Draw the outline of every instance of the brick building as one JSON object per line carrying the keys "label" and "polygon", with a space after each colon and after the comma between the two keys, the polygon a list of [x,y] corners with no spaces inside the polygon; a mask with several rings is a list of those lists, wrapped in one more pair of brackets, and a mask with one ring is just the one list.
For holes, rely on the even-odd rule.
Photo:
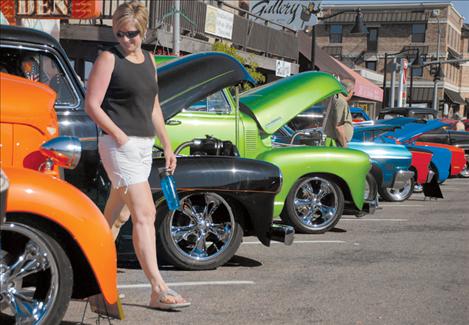
{"label": "brick building", "polygon": [[[469,58],[469,34],[468,25],[464,23],[464,19],[450,3],[437,3],[393,4],[338,5],[323,6],[324,17],[342,10],[353,10],[360,6],[363,14],[364,21],[369,31],[368,35],[352,35],[350,31],[355,21],[356,14],[352,12],[338,15],[329,19],[321,20],[316,29],[316,43],[331,55],[337,58],[363,75],[374,71],[380,74],[384,73],[385,52],[389,54],[404,51],[400,56],[412,61],[416,55],[417,49],[427,62],[436,61],[438,56],[440,61],[458,59]],[[450,114],[459,112],[465,115],[469,114],[468,104],[469,98],[469,63],[459,63],[443,64],[442,69],[444,76],[439,83],[438,99],[440,112]],[[434,77],[430,72],[430,66],[425,67],[413,69],[413,85],[412,98],[408,97],[408,104],[432,107]],[[387,88],[390,84],[390,74],[392,58],[387,64]],[[386,106],[390,103],[387,97]]]}

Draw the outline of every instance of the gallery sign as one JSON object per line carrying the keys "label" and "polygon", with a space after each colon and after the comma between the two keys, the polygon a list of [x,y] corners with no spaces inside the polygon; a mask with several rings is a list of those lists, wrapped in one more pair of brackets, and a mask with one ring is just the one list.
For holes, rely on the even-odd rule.
{"label": "gallery sign", "polygon": [[[308,26],[314,25],[316,22],[316,18],[313,14],[306,23],[301,16],[303,10],[311,6],[315,8],[319,7],[319,1],[315,0],[252,0],[249,2],[250,6],[250,12],[253,14],[287,27],[294,30],[301,30]],[[281,28],[273,24],[269,27],[276,28]],[[252,20],[259,20],[258,18],[250,16]]]}
{"label": "gallery sign", "polygon": [[276,76],[283,77],[287,77],[291,75],[291,63],[286,61],[280,60],[276,60]]}

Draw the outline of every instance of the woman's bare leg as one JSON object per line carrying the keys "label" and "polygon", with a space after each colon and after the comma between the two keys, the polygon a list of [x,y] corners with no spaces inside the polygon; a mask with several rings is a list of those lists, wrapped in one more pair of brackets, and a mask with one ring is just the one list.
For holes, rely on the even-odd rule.
{"label": "woman's bare leg", "polygon": [[[156,300],[159,292],[168,290],[168,288],[159,271],[157,263],[156,250],[155,221],[156,210],[148,181],[143,183],[130,185],[125,194],[125,187],[118,190],[123,200],[129,209],[132,217],[133,229],[132,235],[134,248],[138,259],[141,266],[152,287],[152,297],[150,305]],[[180,303],[186,301],[181,297],[177,297],[167,296],[164,300],[165,303]]]}
{"label": "woman's bare leg", "polygon": [[130,218],[130,213],[124,202],[118,189],[112,188],[111,189],[104,211],[104,215],[111,229],[115,241],[119,233],[120,227]]}

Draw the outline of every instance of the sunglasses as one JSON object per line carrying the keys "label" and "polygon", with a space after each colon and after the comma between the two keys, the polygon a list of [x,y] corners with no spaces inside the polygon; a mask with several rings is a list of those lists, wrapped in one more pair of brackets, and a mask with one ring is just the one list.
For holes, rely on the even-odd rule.
{"label": "sunglasses", "polygon": [[128,39],[132,39],[134,38],[140,34],[141,33],[137,30],[138,31],[130,31],[126,32],[118,31],[116,34],[117,37],[119,38],[123,38],[125,35]]}

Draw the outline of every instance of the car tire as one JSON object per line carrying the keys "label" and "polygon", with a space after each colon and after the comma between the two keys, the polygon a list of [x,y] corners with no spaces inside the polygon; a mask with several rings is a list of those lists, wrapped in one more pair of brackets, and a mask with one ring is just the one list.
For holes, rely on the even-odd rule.
{"label": "car tire", "polygon": [[[365,201],[370,202],[376,201],[378,200],[377,195],[378,197],[378,186],[374,176],[370,173],[368,173],[366,177],[366,181],[364,197]],[[367,213],[362,211],[354,215],[358,218],[365,216]]]}
{"label": "car tire", "polygon": [[180,195],[181,208],[175,211],[170,211],[165,204],[157,208],[157,244],[159,257],[164,261],[180,269],[191,270],[205,270],[214,269],[228,262],[234,255],[242,242],[243,230],[238,220],[238,210],[235,204],[230,204],[221,195],[211,192],[191,192]]}
{"label": "car tire", "polygon": [[[344,207],[344,199],[342,191],[338,185],[332,180],[324,176],[319,176],[311,175],[300,178],[291,189],[286,200],[284,209],[281,214],[282,221],[294,227],[296,231],[303,233],[314,234],[318,234],[323,233],[333,228],[337,223],[342,215]],[[326,213],[322,211],[322,206],[326,206]],[[325,214],[330,214],[325,218]],[[320,194],[322,190],[324,194]]]}
{"label": "car tire", "polygon": [[401,202],[406,200],[409,199],[412,194],[414,190],[415,184],[414,178],[410,178],[406,183],[403,188],[397,190],[390,188],[382,188],[384,187],[379,188],[379,193],[383,200],[390,202]]}
{"label": "car tire", "polygon": [[[13,307],[15,298],[18,307],[21,303],[24,313],[22,318],[19,314],[14,315],[16,323],[53,324],[59,324],[64,316],[70,302],[73,286],[73,271],[69,258],[63,249],[54,238],[32,226],[13,222],[9,222],[1,225],[0,230],[2,231],[0,251],[2,258],[0,265],[0,272],[10,274],[8,282],[18,291],[9,291],[8,286],[3,286],[1,295],[6,298],[1,305],[1,313]],[[21,273],[28,269],[28,275],[22,277]],[[23,299],[21,295],[30,299]],[[39,317],[36,321],[34,317]]]}

